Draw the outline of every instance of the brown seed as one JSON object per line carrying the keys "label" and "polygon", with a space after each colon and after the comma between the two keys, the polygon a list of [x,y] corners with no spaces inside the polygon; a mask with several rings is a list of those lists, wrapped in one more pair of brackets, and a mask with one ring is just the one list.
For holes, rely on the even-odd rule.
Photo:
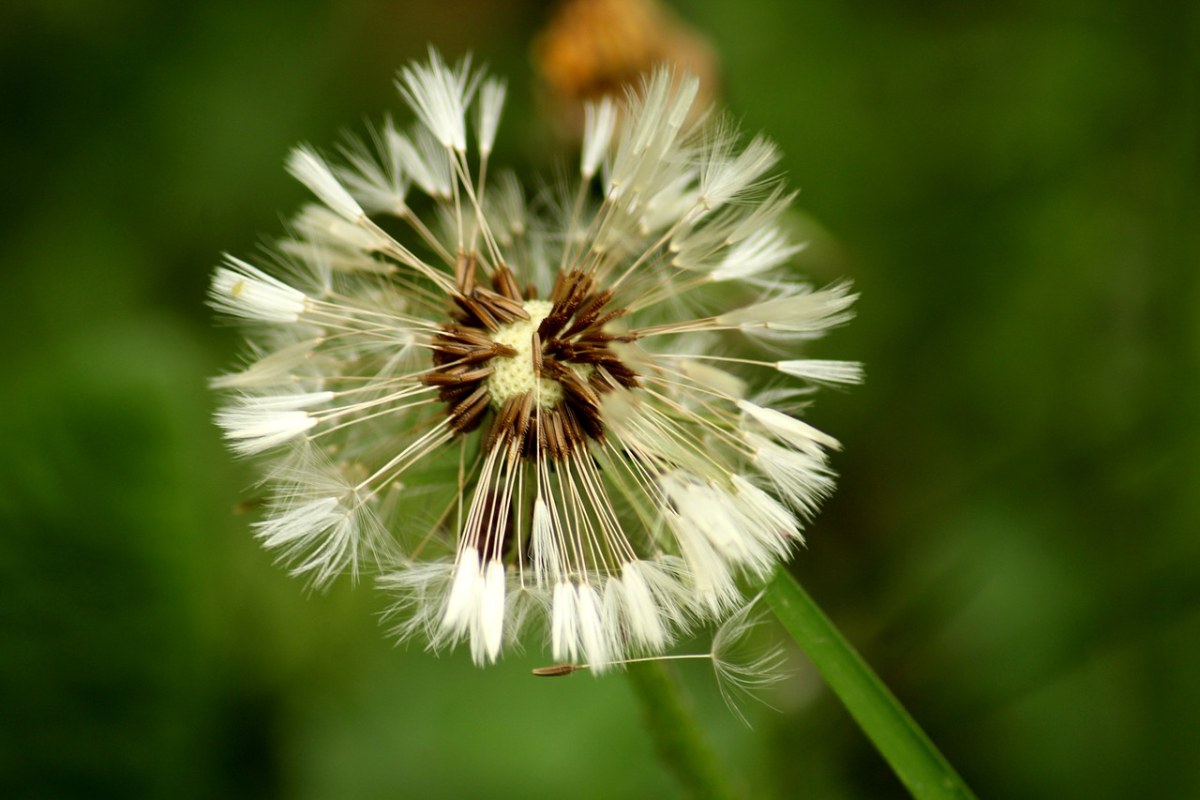
{"label": "brown seed", "polygon": [[544,424],[546,438],[546,448],[554,460],[561,460],[568,452],[563,430],[561,408],[561,407],[548,411]]}
{"label": "brown seed", "polygon": [[559,380],[569,372],[568,368],[564,367],[560,361],[553,359],[543,359],[542,370],[547,377],[554,380]]}
{"label": "brown seed", "polygon": [[562,335],[565,337],[569,337],[578,333],[593,325],[597,320],[603,307],[613,298],[611,290],[604,291],[592,294],[582,300],[579,308],[575,313],[575,320]]}
{"label": "brown seed", "polygon": [[558,359],[565,361],[569,361],[574,359],[575,345],[562,339],[555,338],[550,340],[547,346],[547,351]]}
{"label": "brown seed", "polygon": [[543,321],[539,329],[543,338],[549,338],[558,334],[568,324],[577,305],[576,296],[578,289],[578,284],[572,284],[575,288],[569,289],[565,296],[555,303],[547,316]]}
{"label": "brown seed", "polygon": [[465,294],[455,294],[452,299],[463,311],[467,316],[468,320],[474,320],[479,323],[474,327],[483,327],[495,333],[501,327],[494,317],[478,302]]}
{"label": "brown seed", "polygon": [[575,340],[581,345],[605,346],[618,338],[615,334],[610,333],[599,330],[594,326]]}
{"label": "brown seed", "polygon": [[475,286],[475,275],[477,260],[475,253],[466,254],[460,252],[456,258],[454,267],[455,275],[455,285],[460,293],[469,294]]}
{"label": "brown seed", "polygon": [[579,425],[588,437],[598,441],[602,441],[604,437],[605,429],[598,411],[579,407],[573,407],[574,416]]}
{"label": "brown seed", "polygon": [[496,270],[492,277],[492,283],[494,290],[498,293],[519,304],[522,298],[519,286],[511,269],[506,264],[500,264]]}
{"label": "brown seed", "polygon": [[618,361],[617,362],[604,364],[602,368],[606,372],[621,385],[627,388],[636,388],[640,386],[637,373],[622,362]]}
{"label": "brown seed", "polygon": [[587,348],[576,348],[577,358],[575,359],[582,363],[591,364],[602,364],[621,363],[619,356],[611,350],[606,347],[589,347]]}
{"label": "brown seed", "polygon": [[[507,509],[495,490],[487,492],[481,499],[482,505],[479,518],[481,522],[480,537],[477,543],[481,556],[486,560],[503,558],[511,548],[513,537],[512,508],[509,504]],[[505,512],[501,519],[502,508]]]}
{"label": "brown seed", "polygon": [[557,310],[568,318],[581,306],[589,291],[592,283],[592,279],[580,272],[576,271],[569,291],[557,305]]}
{"label": "brown seed", "polygon": [[488,407],[489,397],[485,386],[480,386],[466,399],[453,408],[450,414],[451,425],[454,430],[461,433],[473,430],[481,423]]}
{"label": "brown seed", "polygon": [[435,367],[442,367],[447,365],[454,361],[454,357],[448,353],[435,349],[432,353],[432,360]]}
{"label": "brown seed", "polygon": [[532,392],[526,392],[522,397],[518,407],[517,416],[515,423],[516,429],[516,441],[518,449],[524,444],[529,429],[531,424],[531,420],[534,404],[534,397]]}
{"label": "brown seed", "polygon": [[472,391],[469,396],[451,408],[450,412],[452,416],[460,415],[466,410],[478,402],[481,396],[486,400],[487,394],[486,386],[478,385]]}
{"label": "brown seed", "polygon": [[479,368],[461,373],[459,377],[461,381],[477,381],[482,380],[492,374],[493,370],[492,366],[484,366]]}
{"label": "brown seed", "polygon": [[543,367],[543,358],[541,338],[536,330],[531,334],[531,348],[532,366],[535,378],[540,378]]}
{"label": "brown seed", "polygon": [[455,325],[446,327],[444,332],[435,337],[435,344],[441,341],[454,342],[483,347],[491,346],[493,342],[490,338],[478,332],[478,329],[467,328],[462,326]]}
{"label": "brown seed", "polygon": [[511,322],[516,319],[529,319],[529,314],[518,301],[513,300],[501,294],[482,288],[476,288],[472,293],[472,298],[486,306],[491,313],[506,322]]}
{"label": "brown seed", "polygon": [[438,353],[450,357],[441,363],[448,363],[452,361],[457,364],[466,365],[488,360],[505,351],[511,351],[511,348],[502,345],[498,347],[491,345],[485,348],[473,345],[447,344],[438,348]]}
{"label": "brown seed", "polygon": [[448,368],[428,372],[421,376],[420,380],[424,385],[434,386],[457,385],[463,383],[461,376],[464,371],[457,368]]}
{"label": "brown seed", "polygon": [[485,448],[491,450],[501,439],[506,441],[514,435],[514,425],[519,405],[519,398],[514,396],[505,401],[498,412],[493,422],[486,441]]}
{"label": "brown seed", "polygon": [[620,317],[627,313],[627,309],[613,309],[597,319],[592,324],[592,326],[599,329],[611,321]]}
{"label": "brown seed", "polygon": [[474,392],[478,387],[478,383],[461,383],[463,384],[443,386],[438,390],[438,398],[449,406],[457,405],[462,400]]}
{"label": "brown seed", "polygon": [[568,289],[569,276],[574,273],[560,272],[556,276],[555,281],[548,299],[553,304],[557,304]]}
{"label": "brown seed", "polygon": [[510,346],[496,342],[488,342],[485,346],[457,343],[447,343],[438,345],[436,352],[452,356],[455,361],[461,363],[471,363],[492,358],[498,356],[506,356],[510,357],[516,354],[516,350]]}
{"label": "brown seed", "polygon": [[543,412],[539,409],[531,407],[529,424],[532,429],[531,436],[528,432],[523,441],[522,456],[527,459],[533,459],[537,457],[540,451],[544,456],[546,452]]}
{"label": "brown seed", "polygon": [[559,381],[564,391],[566,398],[575,404],[580,405],[590,410],[599,410],[600,399],[590,387],[585,383],[572,370],[567,370],[565,375]]}
{"label": "brown seed", "polygon": [[472,382],[481,380],[491,374],[493,370],[490,366],[481,367],[474,370],[467,370],[465,366],[455,364],[428,372],[421,377],[421,382],[426,385],[437,386],[460,384],[466,382]]}
{"label": "brown seed", "polygon": [[550,666],[535,668],[531,671],[534,676],[545,677],[556,677],[569,675],[584,668],[576,665],[564,663]]}

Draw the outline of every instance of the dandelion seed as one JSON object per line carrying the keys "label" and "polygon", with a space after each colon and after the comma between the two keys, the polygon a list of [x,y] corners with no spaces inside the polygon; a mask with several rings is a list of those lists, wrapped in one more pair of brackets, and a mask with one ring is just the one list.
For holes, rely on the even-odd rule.
{"label": "dandelion seed", "polygon": [[210,298],[213,306],[219,311],[248,320],[267,323],[284,323],[297,322],[306,309],[307,298],[304,293],[238,259],[228,256],[226,266],[219,267],[215,272],[210,289]]}
{"label": "dandelion seed", "polygon": [[[617,100],[601,99],[589,113],[577,187],[568,188],[563,202],[530,207],[512,174],[486,168],[503,107],[505,85],[462,62],[451,68],[434,52],[427,62],[402,69],[399,85],[418,122],[410,129],[386,122],[330,163],[306,147],[294,151],[288,167],[323,204],[302,209],[280,246],[283,273],[230,258],[213,274],[211,304],[245,324],[250,353],[239,369],[212,382],[228,396],[216,417],[235,453],[263,456],[269,499],[257,532],[263,544],[316,584],[369,569],[393,597],[397,636],[418,637],[434,648],[466,644],[477,664],[491,663],[519,641],[527,622],[545,632],[553,658],[593,669],[664,653],[680,634],[710,620],[739,626],[740,578],[765,575],[801,542],[801,522],[833,488],[826,453],[837,441],[780,409],[793,392],[860,379],[857,364],[778,353],[847,320],[854,297],[843,283],[814,292],[781,268],[796,250],[776,225],[790,198],[768,175],[777,151],[762,138],[740,150],[733,130],[700,128],[696,80],[659,69],[618,113]],[[768,359],[754,356],[764,331],[783,336]]]}
{"label": "dandelion seed", "polygon": [[778,645],[755,651],[751,634],[763,621],[754,610],[761,598],[761,593],[741,607],[718,627],[712,642],[711,657],[721,695],[730,711],[749,727],[750,723],[742,710],[739,701],[749,699],[764,703],[761,692],[785,678],[783,648]]}
{"label": "dandelion seed", "polygon": [[506,83],[496,79],[489,79],[484,82],[481,90],[478,111],[477,141],[480,153],[483,158],[487,158],[491,153],[499,123],[501,111],[505,100],[506,92]]}
{"label": "dandelion seed", "polygon": [[585,107],[585,118],[581,159],[581,176],[586,182],[593,178],[610,143],[616,123],[616,105],[611,97],[606,96],[597,103],[588,103]]}
{"label": "dandelion seed", "polygon": [[858,384],[863,380],[861,365],[855,362],[813,359],[798,359],[777,362],[776,367],[783,373],[818,383],[843,384]]}
{"label": "dandelion seed", "polygon": [[707,661],[711,664],[720,694],[730,711],[746,726],[751,727],[740,702],[749,699],[766,704],[761,695],[764,690],[785,678],[785,655],[782,647],[777,645],[758,650],[752,633],[765,621],[756,608],[763,595],[760,593],[730,614],[716,629],[708,652],[700,653],[663,654],[645,657],[626,658],[610,662],[559,663],[532,669],[532,675],[540,677],[564,677],[586,669],[595,674],[613,668],[622,668],[649,661]]}
{"label": "dandelion seed", "polygon": [[363,209],[353,198],[350,193],[337,179],[323,159],[307,146],[301,146],[292,151],[287,163],[288,171],[309,189],[334,212],[351,222],[356,222],[365,216]]}

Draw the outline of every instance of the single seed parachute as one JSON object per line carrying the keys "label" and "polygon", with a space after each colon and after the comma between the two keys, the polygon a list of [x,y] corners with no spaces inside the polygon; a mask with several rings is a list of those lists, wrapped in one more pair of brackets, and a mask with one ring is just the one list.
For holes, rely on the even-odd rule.
{"label": "single seed parachute", "polygon": [[543,631],[554,659],[601,669],[624,658],[660,654],[691,626],[729,617],[740,605],[739,576],[763,576],[801,542],[801,522],[834,487],[826,453],[838,442],[793,415],[816,385],[859,382],[858,364],[797,357],[803,343],[848,320],[854,296],[844,283],[820,289],[800,281],[785,266],[798,249],[780,223],[792,197],[769,172],[779,158],[773,143],[758,137],[743,147],[732,125],[694,110],[698,81],[661,68],[621,104],[609,97],[588,108],[576,186],[542,190],[531,203],[515,175],[488,169],[505,97],[504,83],[434,53],[401,71],[397,85],[418,121],[405,129],[388,120],[329,160],[307,146],[293,151],[287,167],[321,202],[303,208],[261,266],[228,256],[212,277],[211,304],[245,328],[248,345],[243,367],[212,382],[226,397],[216,420],[236,454],[261,458],[270,498],[256,535],[317,586],[345,573],[371,572],[395,599],[396,632],[443,648],[467,642],[477,664],[490,663],[527,630]]}

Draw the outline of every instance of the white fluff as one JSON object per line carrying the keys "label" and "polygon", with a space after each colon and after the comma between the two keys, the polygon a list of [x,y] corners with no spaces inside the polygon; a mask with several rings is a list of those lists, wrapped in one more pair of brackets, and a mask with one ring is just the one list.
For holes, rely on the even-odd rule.
{"label": "white fluff", "polygon": [[748,417],[774,436],[801,451],[814,456],[821,456],[823,447],[840,450],[840,443],[831,436],[804,422],[774,409],[761,406],[747,400],[741,400],[736,404]]}
{"label": "white fluff", "polygon": [[595,589],[589,584],[578,585],[576,590],[577,594],[576,608],[579,639],[587,663],[594,674],[599,674],[610,666],[612,656],[608,636],[613,627],[602,617],[603,606]]}
{"label": "white fluff", "polygon": [[362,208],[334,175],[323,159],[307,146],[299,146],[292,151],[287,160],[287,168],[290,173],[308,188],[333,211],[348,221],[355,222],[362,220],[366,216]]}
{"label": "white fluff", "polygon": [[747,147],[735,156],[730,154],[728,147],[717,146],[701,166],[699,196],[706,209],[713,209],[738,198],[748,190],[752,189],[767,171],[779,161],[779,153],[774,144],[762,137],[756,137]]}
{"label": "white fluff", "polygon": [[461,153],[466,152],[465,110],[473,95],[477,79],[470,73],[470,58],[464,59],[452,69],[445,64],[438,52],[430,48],[428,64],[413,64],[402,69],[397,86],[418,117],[443,146]]}
{"label": "white fluff", "polygon": [[225,255],[225,265],[217,268],[210,286],[209,296],[212,304],[217,310],[252,321],[289,323],[298,321],[307,308],[307,297],[304,293],[265,273],[253,266],[232,256]]}
{"label": "white fluff", "polygon": [[863,379],[862,366],[859,362],[817,359],[800,359],[777,362],[776,367],[779,371],[792,376],[819,383],[838,384],[860,384]]}
{"label": "white fluff", "polygon": [[554,586],[552,600],[551,641],[553,658],[559,661],[575,662],[579,653],[578,629],[577,594],[572,584],[563,580]]}
{"label": "white fluff", "polygon": [[777,493],[795,509],[806,516],[813,514],[822,500],[832,492],[834,484],[832,472],[827,465],[822,453],[803,452],[779,445],[752,433],[747,433],[746,442],[754,449],[754,465],[771,482]]}
{"label": "white fluff", "polygon": [[585,113],[583,143],[581,154],[581,176],[586,181],[590,180],[595,174],[607,151],[614,131],[617,118],[617,108],[611,97],[606,96],[598,103],[588,102],[585,106]]}
{"label": "white fluff", "polygon": [[557,583],[561,576],[561,558],[554,530],[552,516],[548,506],[541,496],[535,500],[532,516],[532,563],[536,584],[540,586]]}
{"label": "white fluff", "polygon": [[287,346],[258,358],[238,372],[223,375],[210,379],[209,384],[213,389],[244,389],[257,388],[289,383],[292,374],[307,362],[318,342],[310,339]]}
{"label": "white fluff", "polygon": [[714,281],[735,280],[744,280],[758,275],[784,263],[804,248],[803,244],[794,245],[789,243],[786,237],[777,227],[767,227],[755,232],[729,249],[720,263],[710,274],[710,279]]}
{"label": "white fluff", "polygon": [[397,131],[392,130],[387,133],[389,148],[408,177],[427,195],[437,198],[448,199],[452,193],[452,177],[450,161],[446,152],[425,128],[417,130],[411,138]]}
{"label": "white fluff", "polygon": [[282,410],[240,407],[232,407],[217,411],[216,422],[222,428],[231,448],[240,455],[251,455],[266,451],[285,443],[318,424],[318,420],[307,412],[296,410]]}
{"label": "white fluff", "polygon": [[479,598],[482,593],[484,580],[482,575],[479,554],[476,548],[468,546],[462,549],[455,567],[451,587],[441,625],[442,629],[454,638],[458,638],[466,631],[479,607]]}
{"label": "white fluff", "polygon": [[647,82],[643,95],[630,105],[613,162],[610,183],[613,193],[629,203],[637,204],[640,198],[653,197],[672,178],[683,155],[680,146],[681,133],[698,91],[699,81],[693,76],[684,77],[673,87],[675,76],[670,70],[659,68]]}
{"label": "white fluff", "polygon": [[669,473],[659,478],[659,483],[673,510],[664,511],[667,522],[675,536],[687,568],[697,602],[711,614],[718,615],[736,601],[738,593],[732,568],[741,559],[733,554],[739,543],[736,537],[731,539],[730,521],[727,508],[714,506],[711,492],[692,477],[677,473]]}
{"label": "white fluff", "polygon": [[490,78],[483,82],[480,92],[478,111],[477,138],[481,155],[486,158],[492,151],[506,95],[506,84],[502,79]]}
{"label": "white fluff", "polygon": [[849,320],[853,316],[848,310],[858,296],[850,293],[848,284],[841,283],[822,290],[793,294],[749,305],[718,316],[716,320],[719,325],[736,326],[746,330],[757,328],[774,329],[783,331],[813,333],[819,332]]}
{"label": "white fluff", "polygon": [[309,263],[324,268],[328,285],[334,272],[387,274],[395,271],[395,266],[372,256],[386,250],[390,243],[386,234],[374,225],[360,225],[349,222],[322,205],[310,204],[303,209],[291,223],[298,237],[280,242],[280,249],[302,263]]}
{"label": "white fluff", "polygon": [[747,391],[747,385],[745,381],[729,372],[718,367],[710,365],[699,359],[681,357],[678,361],[678,367],[680,372],[689,379],[702,386],[725,397],[734,398],[744,397]]}
{"label": "white fluff", "polygon": [[239,398],[239,402],[242,408],[248,411],[259,411],[263,412],[286,411],[310,408],[328,402],[334,398],[335,394],[330,391],[321,391],[302,393],[288,393],[276,395],[246,395]]}
{"label": "white fluff", "polygon": [[[480,596],[480,610],[479,615],[483,652],[489,662],[496,662],[503,640],[503,631],[505,611],[505,595],[507,579],[504,566],[501,561],[493,559],[488,562],[484,573],[483,586]],[[476,659],[477,663],[481,663],[481,659]]]}
{"label": "white fluff", "polygon": [[642,572],[641,562],[630,562],[623,564],[621,580],[612,579],[609,583],[615,583],[619,586],[623,609],[629,630],[635,640],[653,651],[660,651],[666,646],[668,638],[661,611]]}
{"label": "white fluff", "polygon": [[292,575],[309,575],[315,585],[321,586],[346,569],[357,573],[360,533],[355,519],[336,497],[325,497],[286,506],[255,525],[256,535],[268,549],[280,551],[283,557],[293,563]]}

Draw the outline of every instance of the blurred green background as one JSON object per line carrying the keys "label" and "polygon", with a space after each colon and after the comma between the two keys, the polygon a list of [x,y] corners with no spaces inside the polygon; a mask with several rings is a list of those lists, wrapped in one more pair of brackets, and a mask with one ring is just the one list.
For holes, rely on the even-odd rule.
{"label": "blurred green background", "polygon": [[[719,53],[726,101],[747,128],[776,138],[802,205],[826,230],[804,265],[823,279],[848,274],[862,292],[858,320],[820,345],[820,354],[867,362],[866,386],[821,395],[812,419],[842,439],[840,491],[812,527],[794,570],[983,797],[1200,797],[1200,429],[1197,376],[1200,335],[1200,12],[1189,2],[945,2],[708,0],[675,6]],[[396,108],[392,71],[433,41],[450,56],[472,50],[511,80],[500,156],[545,172],[528,46],[546,11],[529,1],[176,3],[56,1],[0,8],[0,255],[4,367],[0,408],[0,797],[311,798],[672,796],[678,789],[658,767],[628,686],[621,678],[533,680],[538,653],[487,670],[390,644],[377,620],[381,602],[366,585],[310,595],[260,551],[235,507],[253,474],[222,452],[204,379],[230,364],[237,340],[202,304],[209,270],[223,250],[246,256],[305,195],[281,167],[294,142],[333,143],[340,131]],[[750,797],[903,797],[900,786],[798,653],[794,674],[744,730],[723,707],[705,670],[680,669],[706,727]]]}

